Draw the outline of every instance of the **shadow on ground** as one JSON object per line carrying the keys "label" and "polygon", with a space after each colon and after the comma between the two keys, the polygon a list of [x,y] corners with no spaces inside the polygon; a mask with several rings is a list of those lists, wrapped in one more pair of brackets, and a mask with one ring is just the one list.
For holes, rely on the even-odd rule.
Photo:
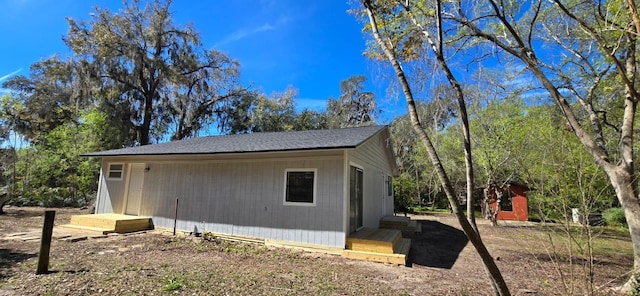
{"label": "shadow on ground", "polygon": [[418,265],[437,268],[451,269],[453,265],[468,242],[468,240],[463,231],[437,221],[423,220],[417,220],[422,226],[422,233],[414,234],[411,237],[412,241],[410,254],[407,266]]}
{"label": "shadow on ground", "polygon": [[12,267],[26,260],[37,256],[37,254],[29,253],[25,253],[9,249],[0,248],[0,279],[4,278],[8,276],[8,270]]}
{"label": "shadow on ground", "polygon": [[42,211],[27,211],[19,209],[15,210],[12,206],[11,208],[5,208],[4,210],[4,214],[6,217],[10,217],[13,219],[19,219],[33,217],[39,217],[44,215],[44,210]]}

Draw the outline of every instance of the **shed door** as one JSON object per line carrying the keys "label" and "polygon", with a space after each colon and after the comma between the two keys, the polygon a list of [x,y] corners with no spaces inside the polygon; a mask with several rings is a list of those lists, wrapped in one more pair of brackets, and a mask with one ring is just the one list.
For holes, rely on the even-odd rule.
{"label": "shed door", "polygon": [[363,226],[363,170],[354,166],[350,166],[350,216],[349,231],[354,232]]}
{"label": "shed door", "polygon": [[132,215],[138,215],[139,213],[142,194],[143,185],[144,177],[145,164],[131,164],[129,175],[126,207],[125,214]]}

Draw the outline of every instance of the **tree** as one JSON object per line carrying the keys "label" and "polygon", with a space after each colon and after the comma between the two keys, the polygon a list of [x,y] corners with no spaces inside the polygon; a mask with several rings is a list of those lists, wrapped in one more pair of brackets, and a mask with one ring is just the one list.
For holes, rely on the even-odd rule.
{"label": "tree", "polygon": [[360,75],[351,77],[340,82],[340,95],[338,99],[329,98],[327,102],[327,115],[329,119],[329,126],[332,128],[337,128],[350,127],[370,124],[374,123],[377,110],[376,107],[375,96],[372,92],[364,91],[364,84],[366,80],[365,76]]}
{"label": "tree", "polygon": [[130,137],[136,144],[146,145],[155,140],[162,140],[168,133],[174,140],[196,135],[198,131],[223,118],[228,113],[222,112],[231,100],[242,95],[245,91],[237,85],[238,63],[220,52],[204,49],[197,32],[190,26],[181,28],[174,25],[170,11],[170,1],[156,0],[143,6],[140,0],[125,1],[123,9],[116,13],[97,7],[89,22],[79,21],[68,18],[69,30],[64,40],[75,55],[77,62],[81,67],[82,78],[91,82],[84,85],[87,93],[101,102],[114,123],[124,120],[126,124],[122,129],[131,131]]}
{"label": "tree", "polygon": [[290,86],[283,92],[274,92],[270,97],[262,93],[254,92],[246,92],[243,96],[238,99],[233,101],[229,109],[229,115],[224,123],[226,131],[233,134],[255,132],[271,132],[282,131],[322,129],[327,128],[327,116],[325,113],[307,109],[297,112],[295,100],[298,94],[298,90]]}
{"label": "tree", "polygon": [[222,133],[229,134],[237,134],[248,133],[252,131],[252,123],[251,114],[252,110],[255,106],[258,94],[256,91],[247,91],[240,96],[232,99],[226,106],[225,110],[223,112],[228,116],[223,117],[219,124],[220,130]]}
{"label": "tree", "polygon": [[[628,290],[637,285],[640,269],[640,201],[638,185],[638,174],[634,165],[634,126],[637,115],[637,104],[640,99],[638,64],[639,59],[638,40],[640,33],[640,19],[635,1],[562,1],[504,2],[491,0],[468,5],[457,2],[448,2],[443,9],[452,32],[458,33],[457,39],[474,45],[474,51],[482,54],[484,59],[494,56],[489,62],[503,61],[512,62],[527,70],[527,78],[534,79],[547,93],[561,113],[568,127],[607,176],[625,213],[634,247],[634,264],[632,275],[623,289]],[[620,110],[620,117],[615,117],[616,109]],[[416,12],[415,6],[410,6],[410,10]],[[614,133],[616,138],[607,138]]]}
{"label": "tree", "polygon": [[[538,88],[543,89],[562,115],[567,127],[576,137],[607,176],[627,217],[634,248],[634,268],[630,279],[624,288],[628,290],[636,285],[640,266],[640,202],[637,183],[638,175],[634,168],[634,128],[638,98],[638,37],[640,33],[640,19],[635,1],[541,1],[507,2],[490,0],[482,2],[436,1],[436,7],[428,7],[424,2],[398,1],[388,12],[398,13],[397,23],[385,23],[405,30],[403,34],[398,34],[396,39],[390,39],[390,44],[403,46],[405,52],[424,57],[422,49],[434,46],[428,37],[418,38],[419,33],[437,32],[444,29],[448,37],[445,49],[455,53],[459,61],[466,64],[467,69],[476,69],[483,64],[522,70],[519,79],[534,82]],[[411,30],[398,24],[414,24]],[[439,22],[432,22],[433,15],[441,17]]]}
{"label": "tree", "polygon": [[[485,106],[474,114],[471,124],[472,136],[476,153],[475,161],[477,165],[479,178],[485,186],[497,183],[522,182],[522,177],[520,173],[523,168],[519,165],[527,162],[521,162],[532,146],[530,135],[526,135],[527,128],[524,114],[526,110],[522,101],[515,98],[509,98],[503,101],[495,100],[488,101]],[[548,125],[537,128],[553,127]]]}
{"label": "tree", "polygon": [[[477,251],[483,262],[483,266],[491,281],[490,282],[497,295],[510,295],[509,290],[495,262],[482,241],[476,225],[473,210],[473,199],[474,181],[468,118],[466,108],[466,104],[462,87],[448,64],[443,50],[445,41],[442,26],[441,3],[437,0],[437,8],[430,18],[435,29],[435,35],[423,27],[411,13],[403,14],[407,21],[404,26],[398,23],[398,12],[410,12],[407,7],[408,2],[393,1],[389,2],[381,1],[362,0],[368,22],[370,28],[377,45],[382,49],[383,56],[391,64],[403,90],[407,104],[413,128],[426,150],[444,189],[453,211],[466,235]],[[446,79],[454,90],[463,132],[463,142],[465,158],[468,209],[466,219],[460,207],[453,187],[440,160],[431,140],[423,127],[416,110],[416,106],[411,87],[408,81],[407,76],[399,61],[399,57],[409,60],[415,57],[411,38],[418,38],[426,42],[434,55],[438,65],[445,75]],[[404,38],[404,32],[413,30],[419,32],[402,41],[404,46],[396,47],[395,41],[399,38]],[[382,36],[378,20],[383,24],[383,31],[388,35]]]}
{"label": "tree", "polygon": [[9,95],[3,95],[0,99],[0,126],[0,143],[2,147],[0,150],[0,215],[4,214],[3,207],[13,199],[13,189],[15,181],[15,177],[16,149],[15,151],[16,144],[12,140],[12,134],[14,134],[14,125],[15,121],[8,111],[10,105],[16,101]]}
{"label": "tree", "polygon": [[12,90],[12,96],[3,98],[2,104],[4,121],[10,122],[12,131],[21,135],[33,143],[38,143],[44,140],[44,135],[61,125],[76,120],[77,112],[86,105],[75,78],[76,73],[73,63],[64,61],[54,56],[48,59],[37,62],[30,66],[30,76],[15,76],[3,83],[3,87]]}
{"label": "tree", "polygon": [[[396,200],[403,204],[414,200],[422,205],[422,200],[415,197],[426,195],[427,202],[434,206],[448,206],[448,200],[445,205],[439,202],[441,187],[433,171],[433,167],[425,156],[426,151],[417,140],[408,114],[394,119],[390,126],[392,142],[391,143],[401,174],[397,184],[394,178],[394,184],[400,195],[406,192]],[[448,123],[455,119],[455,101],[443,98],[430,101],[418,101],[417,112],[425,129],[435,142],[438,142],[439,134],[444,132]],[[451,149],[441,149],[440,156],[445,152],[453,154],[460,152],[456,145],[452,145]],[[457,178],[451,176],[451,169],[448,173],[450,179],[452,179],[457,192],[462,192],[464,187],[455,186]],[[460,167],[464,167],[463,163]]]}
{"label": "tree", "polygon": [[[80,154],[92,151],[116,148],[123,146],[119,131],[107,123],[107,115],[96,107],[91,108],[82,102],[74,89],[73,68],[54,57],[32,65],[30,77],[18,76],[5,83],[12,88],[15,96],[4,96],[1,100],[0,127],[4,147],[0,156],[0,169],[2,184],[7,184],[7,198],[3,202],[11,202],[15,204],[60,205],[83,205],[89,202],[91,193],[95,191],[99,163],[94,159],[80,158]],[[28,142],[17,143],[24,136]]]}
{"label": "tree", "polygon": [[[404,115],[393,120],[390,126],[394,155],[396,156],[396,163],[398,163],[401,171],[411,170],[410,169],[415,161],[415,156],[416,146],[421,145],[415,141],[415,134],[412,128],[411,121],[409,115]],[[419,117],[425,128],[430,135],[435,136],[438,132],[443,130],[448,123],[456,117],[454,102],[448,99],[441,98],[426,102],[418,101],[416,106]]]}
{"label": "tree", "polygon": [[314,130],[325,129],[329,128],[328,121],[328,116],[326,113],[304,108],[301,112],[297,114],[297,118],[294,124],[294,130]]}
{"label": "tree", "polygon": [[294,99],[297,95],[297,90],[290,86],[282,93],[274,93],[270,99],[264,95],[259,95],[256,100],[256,105],[251,111],[252,131],[257,132],[271,132],[293,130],[295,125],[296,117],[295,104]]}
{"label": "tree", "polygon": [[68,122],[59,126],[45,134],[41,141],[16,149],[17,158],[12,161],[2,162],[8,168],[4,173],[13,180],[9,192],[15,197],[11,202],[20,205],[60,206],[81,206],[90,204],[96,189],[100,163],[96,158],[80,158],[80,154],[98,150],[112,149],[119,146],[117,139],[112,138],[118,134],[113,132],[107,120],[108,116],[95,108],[79,113],[78,122]]}
{"label": "tree", "polygon": [[471,129],[476,153],[474,159],[476,163],[478,181],[486,186],[493,184],[523,183],[534,189],[529,195],[530,206],[544,217],[555,220],[567,218],[571,213],[563,208],[583,208],[588,205],[588,212],[602,211],[615,204],[615,194],[606,180],[606,175],[597,166],[572,133],[568,130],[563,122],[562,114],[552,106],[543,105],[527,106],[521,98],[514,97],[487,102],[472,112]]}

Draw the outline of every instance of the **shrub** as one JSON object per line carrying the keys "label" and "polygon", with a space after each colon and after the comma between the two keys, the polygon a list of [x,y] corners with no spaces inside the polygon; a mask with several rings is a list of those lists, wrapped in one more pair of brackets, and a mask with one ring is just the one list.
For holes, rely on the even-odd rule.
{"label": "shrub", "polygon": [[621,208],[609,208],[602,213],[602,216],[605,221],[607,225],[620,226],[627,227],[627,224],[626,219],[624,215],[624,210]]}

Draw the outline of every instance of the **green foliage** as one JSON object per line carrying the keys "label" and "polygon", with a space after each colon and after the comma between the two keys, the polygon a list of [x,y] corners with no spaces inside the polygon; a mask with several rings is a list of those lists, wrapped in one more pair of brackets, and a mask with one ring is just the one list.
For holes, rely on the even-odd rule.
{"label": "green foliage", "polygon": [[617,226],[628,227],[623,208],[615,207],[617,208],[610,208],[606,210],[602,213],[602,216],[605,221],[607,225]]}
{"label": "green foliage", "polygon": [[632,275],[630,280],[631,284],[630,290],[628,291],[627,295],[632,296],[640,296],[640,283],[639,278],[640,276],[636,274],[635,274],[633,275]]}
{"label": "green foliage", "polygon": [[364,91],[364,83],[366,79],[364,76],[354,76],[340,83],[341,96],[337,99],[331,98],[327,99],[327,112],[319,112],[314,110],[306,109],[296,113],[295,99],[299,92],[291,86],[281,93],[275,93],[270,96],[258,93],[245,93],[240,99],[233,101],[228,122],[224,122],[223,130],[230,133],[265,132],[338,128],[374,124],[375,116],[377,112],[375,98],[372,92]]}
{"label": "green foliage", "polygon": [[298,113],[296,120],[294,123],[294,130],[311,130],[324,129],[329,128],[328,123],[328,116],[326,113],[320,112],[313,110],[305,109],[301,111],[303,112]]}
{"label": "green foliage", "polygon": [[13,204],[19,205],[64,206],[81,206],[90,203],[97,188],[97,178],[99,171],[99,160],[92,158],[86,158],[79,156],[83,153],[113,148],[118,146],[118,139],[109,135],[110,128],[105,114],[94,108],[80,115],[78,122],[63,124],[44,134],[38,143],[17,149],[17,159],[15,163],[2,163],[8,167],[4,172],[5,178],[12,181]]}
{"label": "green foliage", "polygon": [[[414,171],[414,167],[428,167],[430,162],[426,157],[426,152],[421,144],[417,140],[410,121],[409,114],[395,118],[390,126],[392,141],[392,148],[398,164],[403,171]],[[418,115],[429,133],[435,135],[438,130],[442,131],[455,117],[454,104],[453,100],[435,100],[427,103],[421,101],[417,106]],[[455,149],[456,152],[461,149]],[[446,152],[443,148],[442,152]]]}
{"label": "green foliage", "polygon": [[[588,212],[600,211],[617,204],[613,190],[609,184],[605,174],[600,170],[572,133],[566,129],[558,111],[548,106],[526,106],[521,99],[514,97],[501,100],[490,100],[486,103],[476,103],[470,110],[474,165],[477,187],[492,182],[513,181],[529,185],[533,190],[528,193],[530,212],[546,220],[563,220],[570,215],[570,208],[580,208]],[[432,171],[432,167],[422,146],[416,145],[416,140],[408,125],[403,123],[404,118],[398,118],[393,125],[395,150],[404,173],[399,184],[398,192],[415,199],[417,187],[416,170],[419,182],[420,192],[434,205],[445,198],[439,198],[440,186]],[[464,168],[464,155],[460,144],[461,138],[458,122],[450,120],[445,128],[439,130],[435,128],[430,130],[441,160],[455,189],[459,192],[464,192],[466,182]]]}
{"label": "green foliage", "polygon": [[236,105],[231,110],[229,121],[224,123],[223,130],[233,134],[252,132],[270,132],[321,129],[327,128],[327,117],[325,113],[318,112],[313,110],[305,109],[300,112],[296,112],[296,106],[295,99],[299,92],[294,88],[289,86],[283,93],[274,93],[269,97],[264,94],[255,92],[247,93],[232,104]]}
{"label": "green foliage", "polygon": [[271,99],[265,96],[258,96],[255,108],[251,112],[252,116],[251,117],[253,125],[252,127],[253,131],[260,132],[268,132],[293,130],[296,119],[295,104],[294,99],[297,95],[297,90],[289,86],[285,92],[273,94]]}
{"label": "green foliage", "polygon": [[165,279],[165,284],[163,288],[163,291],[168,292],[173,291],[180,290],[185,287],[185,286],[181,277],[175,276],[166,276]]}
{"label": "green foliage", "polygon": [[417,186],[415,178],[406,173],[402,173],[400,176],[393,179],[394,195],[394,212],[406,212],[410,207],[416,203],[417,190]]}

